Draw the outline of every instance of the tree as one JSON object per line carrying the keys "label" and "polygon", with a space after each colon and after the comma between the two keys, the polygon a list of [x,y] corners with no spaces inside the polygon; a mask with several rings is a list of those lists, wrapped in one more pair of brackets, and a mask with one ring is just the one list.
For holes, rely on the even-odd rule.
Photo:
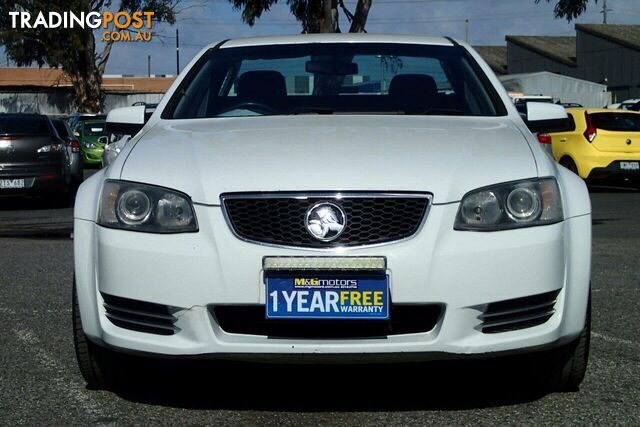
{"label": "tree", "polygon": [[[292,14],[301,24],[303,33],[322,33],[341,32],[339,21],[339,10],[343,12],[350,24],[349,32],[355,33],[366,32],[365,27],[373,0],[358,0],[354,13],[346,7],[343,0],[285,0]],[[255,24],[256,19],[260,18],[263,12],[267,12],[279,0],[229,0],[236,10],[242,10],[242,20],[250,26]]]}
{"label": "tree", "polygon": [[100,112],[104,98],[101,89],[102,78],[114,44],[113,40],[107,41],[101,52],[96,52],[96,36],[94,30],[88,26],[65,29],[61,28],[50,29],[43,26],[31,29],[13,28],[9,12],[20,11],[29,12],[34,20],[40,11],[47,15],[50,11],[61,13],[71,11],[77,14],[81,13],[110,11],[114,12],[154,12],[152,20],[156,22],[163,21],[173,24],[175,20],[175,7],[181,0],[121,0],[118,7],[112,9],[112,0],[1,0],[0,5],[0,44],[4,46],[6,54],[19,66],[29,66],[35,63],[40,67],[47,65],[54,68],[61,68],[71,80],[74,92],[76,107],[83,112]]}
{"label": "tree", "polygon": [[[558,0],[554,10],[554,14],[556,18],[564,18],[570,21],[578,17],[586,11],[589,0]],[[537,4],[542,0],[535,0]],[[595,4],[599,0],[594,0]],[[547,0],[547,2],[551,2],[551,0]]]}

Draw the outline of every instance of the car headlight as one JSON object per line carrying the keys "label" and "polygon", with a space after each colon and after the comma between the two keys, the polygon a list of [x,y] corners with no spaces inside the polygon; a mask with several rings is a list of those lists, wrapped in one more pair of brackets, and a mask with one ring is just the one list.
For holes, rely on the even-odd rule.
{"label": "car headlight", "polygon": [[563,221],[563,214],[561,198],[559,188],[555,178],[540,178],[506,183],[478,189],[467,193],[461,201],[455,223],[454,230],[493,231],[551,224]]}
{"label": "car headlight", "polygon": [[92,143],[85,143],[85,147],[91,149],[96,148],[96,144]]}
{"label": "car headlight", "polygon": [[108,180],[104,184],[101,196],[98,218],[98,224],[105,227],[123,229],[134,231],[157,233],[171,233],[194,232],[198,231],[198,227],[193,206],[189,197],[181,192],[161,187],[122,181]]}

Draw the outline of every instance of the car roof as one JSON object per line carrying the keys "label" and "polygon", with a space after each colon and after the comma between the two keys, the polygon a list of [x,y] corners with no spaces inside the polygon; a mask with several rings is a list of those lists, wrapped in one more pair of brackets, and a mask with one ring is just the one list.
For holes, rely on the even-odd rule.
{"label": "car roof", "polygon": [[81,121],[95,119],[100,119],[105,118],[106,120],[106,114],[79,114],[75,113],[68,117],[68,119],[74,119],[77,121]]}
{"label": "car roof", "polygon": [[586,112],[590,114],[597,113],[616,113],[618,114],[623,113],[640,114],[640,112],[633,111],[629,110],[611,109],[597,108],[567,108],[567,111],[570,112],[582,113]]}
{"label": "car roof", "polygon": [[[220,46],[221,49],[226,48],[255,46],[297,44],[312,43],[386,43],[409,44],[422,44],[427,45],[450,46],[454,45],[450,40],[444,37],[434,37],[407,35],[392,35],[360,33],[328,33],[326,34],[305,34],[278,36],[269,36],[255,37],[232,39],[225,42]],[[214,47],[218,43],[214,43],[209,46]]]}
{"label": "car roof", "polygon": [[97,114],[93,115],[87,115],[77,116],[77,119],[80,120],[84,121],[87,120],[91,120],[95,119],[98,120],[104,118],[106,119],[106,115],[100,114]]}
{"label": "car roof", "polygon": [[47,118],[47,116],[37,113],[0,113],[0,117],[17,118],[31,117],[36,118]]}

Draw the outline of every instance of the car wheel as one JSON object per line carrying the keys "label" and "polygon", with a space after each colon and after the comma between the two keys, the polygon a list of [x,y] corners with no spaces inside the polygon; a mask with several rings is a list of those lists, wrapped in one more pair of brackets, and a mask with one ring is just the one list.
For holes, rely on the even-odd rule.
{"label": "car wheel", "polygon": [[591,327],[591,299],[589,296],[585,326],[583,330],[577,339],[570,343],[552,350],[545,353],[541,359],[537,359],[541,371],[539,379],[543,381],[543,386],[548,389],[558,391],[577,391],[585,376],[589,355]]}
{"label": "car wheel", "polygon": [[65,186],[65,188],[55,191],[46,196],[47,200],[49,204],[52,208],[67,208],[73,205],[73,197],[71,189],[69,186]]}
{"label": "car wheel", "polygon": [[578,169],[576,164],[572,159],[568,157],[565,157],[560,160],[560,164],[564,167],[568,169],[572,172],[577,175],[579,175]]}
{"label": "car wheel", "polygon": [[72,198],[75,199],[75,195],[76,195],[79,188],[83,181],[81,176],[75,176],[72,181],[70,190],[71,192]]}
{"label": "car wheel", "polygon": [[76,289],[75,279],[74,277],[73,292],[73,306],[72,310],[73,332],[74,345],[78,364],[81,373],[89,387],[95,389],[105,389],[113,387],[119,383],[117,375],[115,356],[113,352],[108,349],[99,346],[89,341],[83,331]]}

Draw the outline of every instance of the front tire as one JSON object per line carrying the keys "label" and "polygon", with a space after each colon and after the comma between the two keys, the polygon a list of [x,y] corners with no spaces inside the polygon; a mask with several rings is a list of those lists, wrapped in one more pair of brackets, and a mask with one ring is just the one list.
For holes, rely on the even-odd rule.
{"label": "front tire", "polygon": [[94,389],[107,389],[116,386],[118,382],[115,357],[114,353],[89,341],[83,331],[75,282],[74,277],[73,292],[73,305],[72,312],[74,345],[78,364],[80,371],[86,382],[88,387]]}
{"label": "front tire", "polygon": [[545,372],[538,378],[542,379],[544,387],[556,391],[577,391],[585,376],[588,363],[590,343],[591,327],[591,296],[589,299],[584,329],[576,340],[568,344],[549,351],[543,355],[540,366]]}
{"label": "front tire", "polygon": [[569,170],[575,174],[579,176],[579,172],[576,163],[569,157],[564,157],[559,161],[560,165],[561,165]]}

